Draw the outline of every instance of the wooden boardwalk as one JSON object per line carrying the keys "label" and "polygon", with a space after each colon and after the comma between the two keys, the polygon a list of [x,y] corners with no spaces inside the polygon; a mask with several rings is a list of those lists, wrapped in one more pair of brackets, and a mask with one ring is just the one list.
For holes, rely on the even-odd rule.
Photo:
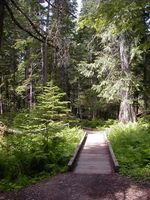
{"label": "wooden boardwalk", "polygon": [[88,134],[87,139],[81,151],[74,170],[74,173],[79,174],[109,174],[113,173],[113,170],[110,158],[109,150],[108,147],[104,133],[104,132],[91,131],[87,131]]}

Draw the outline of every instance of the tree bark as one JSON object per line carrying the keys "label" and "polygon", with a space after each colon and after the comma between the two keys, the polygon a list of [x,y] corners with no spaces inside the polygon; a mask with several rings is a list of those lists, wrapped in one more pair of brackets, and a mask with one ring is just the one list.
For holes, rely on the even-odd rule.
{"label": "tree bark", "polygon": [[[45,41],[42,47],[42,81],[44,87],[47,83],[48,79],[48,40],[49,30],[50,26],[49,28],[50,22],[50,4],[48,4],[47,18],[46,21],[46,32],[45,30],[46,36]],[[44,29],[44,28],[45,27],[41,28]]]}
{"label": "tree bark", "polygon": [[135,91],[134,94],[134,104],[133,102],[134,111],[137,119],[138,112],[139,110],[139,106],[138,99],[139,95],[137,91]]}
{"label": "tree bark", "polygon": [[[54,75],[55,76],[57,81],[64,92],[66,92],[67,96],[70,97],[70,88],[68,75],[68,71],[70,63],[69,64],[70,54],[70,48],[69,50],[70,45],[70,41],[68,36],[69,34],[68,23],[66,25],[66,21],[67,19],[67,23],[69,19],[67,16],[69,16],[68,11],[69,6],[68,8],[66,5],[68,5],[67,1],[57,1],[55,0],[53,4],[54,5],[56,9],[53,8],[52,11],[53,12],[54,22],[52,32],[53,37],[55,46],[57,46],[59,50],[55,50],[54,55],[55,60],[54,61],[55,70]],[[62,10],[62,12],[58,12],[61,10]]]}
{"label": "tree bark", "polygon": [[134,112],[132,99],[131,98],[131,83],[130,79],[131,71],[131,66],[129,62],[129,55],[130,41],[129,37],[127,33],[123,33],[120,37],[120,53],[121,67],[124,77],[123,87],[121,93],[121,99],[119,115],[119,121],[125,123],[131,122],[135,122],[136,120],[135,112]]}
{"label": "tree bark", "polygon": [[2,0],[0,0],[0,48],[1,50],[2,42],[3,29],[4,19],[4,9],[5,11],[4,6],[4,1]]}
{"label": "tree bark", "polygon": [[69,42],[68,40],[68,45],[66,40],[65,38],[64,44],[62,50],[62,63],[60,67],[61,67],[61,80],[62,88],[66,93],[68,96],[68,97],[70,96],[69,85],[68,75],[69,61],[69,56],[70,58],[69,52],[69,48],[68,46]]}
{"label": "tree bark", "polygon": [[[2,92],[2,87],[1,85],[0,92],[0,115],[4,114],[3,113],[3,105],[2,94],[3,90]],[[2,82],[0,82],[2,86],[4,80],[3,79],[3,75],[1,75],[1,80],[0,81]]]}
{"label": "tree bark", "polygon": [[148,103],[147,90],[147,84],[148,86],[147,82],[147,78],[148,72],[147,67],[147,63],[145,63],[144,68],[144,93],[143,97],[144,103],[144,113],[147,113],[148,107]]}
{"label": "tree bark", "polygon": [[[28,63],[25,68],[25,80],[27,80],[27,82],[28,82],[26,86],[25,97],[25,105],[27,109],[28,107],[30,111],[32,110],[34,102],[34,97],[33,93],[34,95],[33,88],[33,79],[32,81],[33,74],[33,70],[32,63]],[[28,61],[30,54],[31,50],[30,48],[26,48],[26,51],[25,60],[27,59]]]}
{"label": "tree bark", "polygon": [[122,98],[120,106],[119,117],[119,121],[125,123],[131,122],[135,122],[136,120],[136,116],[134,111],[133,106],[129,101],[130,101],[130,96],[129,91],[125,91],[125,89],[122,93]]}
{"label": "tree bark", "polygon": [[47,42],[45,42],[42,47],[42,82],[43,86],[45,86],[47,82],[48,76],[48,49]]}
{"label": "tree bark", "polygon": [[13,79],[12,83],[13,93],[13,97],[12,98],[14,106],[15,109],[20,108],[18,105],[18,99],[16,93],[16,76],[17,62],[17,58],[15,50],[13,50],[12,53],[12,57],[11,61],[12,59],[13,73]]}
{"label": "tree bark", "polygon": [[32,64],[29,69],[29,76],[30,80],[29,87],[29,106],[30,112],[32,110],[33,106],[33,101],[34,103],[33,98],[34,100],[33,93],[33,87],[32,74],[33,76],[32,72],[33,74]]}

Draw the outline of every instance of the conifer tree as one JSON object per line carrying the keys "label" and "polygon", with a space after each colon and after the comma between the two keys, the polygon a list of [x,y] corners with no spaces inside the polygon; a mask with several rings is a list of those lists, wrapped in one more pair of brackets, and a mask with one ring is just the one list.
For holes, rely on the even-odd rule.
{"label": "conifer tree", "polygon": [[68,108],[68,101],[65,100],[65,93],[61,92],[61,90],[56,86],[54,86],[52,82],[48,82],[46,86],[44,86],[43,90],[39,96],[38,94],[36,105],[30,113],[28,112],[22,112],[15,117],[14,122],[14,126],[20,128],[29,132],[35,132],[33,133],[44,131],[48,132],[54,129],[54,131],[58,125],[58,127],[61,125],[67,120],[68,120],[70,110]]}
{"label": "conifer tree", "polygon": [[48,125],[51,121],[56,122],[62,122],[66,119],[69,112],[69,111],[68,107],[67,109],[68,101],[65,100],[65,96],[66,94],[62,92],[61,91],[57,86],[54,86],[52,82],[50,82],[43,88],[43,92],[37,98],[37,104],[34,110],[35,114],[37,114],[37,118],[39,118],[39,122],[40,121],[46,124],[48,123]]}
{"label": "conifer tree", "polygon": [[63,90],[63,91],[67,93],[68,97],[70,92],[69,89],[69,78],[70,58],[70,53],[71,39],[73,35],[73,30],[74,30],[76,15],[75,17],[77,2],[76,4],[76,0],[71,1],[69,0],[66,1],[62,0],[57,0],[53,2],[54,7],[52,10],[52,28],[50,32],[51,37],[53,37],[54,43],[58,48],[59,49],[54,49],[54,53],[53,58],[54,56],[53,65],[53,69],[52,74],[59,85]]}
{"label": "conifer tree", "polygon": [[[126,123],[130,121],[134,122],[136,117],[133,107],[134,95],[134,91],[136,87],[140,84],[136,78],[136,74],[133,73],[134,68],[144,59],[143,55],[144,51],[145,41],[143,45],[143,36],[147,34],[147,26],[145,16],[142,12],[147,13],[149,8],[149,2],[147,1],[140,2],[135,0],[136,1],[120,1],[113,0],[109,1],[100,1],[100,4],[96,14],[90,13],[90,15],[82,21],[81,26],[85,24],[91,26],[96,29],[101,38],[101,49],[99,53],[99,59],[95,59],[95,66],[98,70],[99,78],[100,83],[95,85],[94,87],[97,92],[107,100],[115,100],[118,94],[118,101],[120,101],[120,112],[119,117],[120,121]],[[106,54],[107,51],[110,54]]]}

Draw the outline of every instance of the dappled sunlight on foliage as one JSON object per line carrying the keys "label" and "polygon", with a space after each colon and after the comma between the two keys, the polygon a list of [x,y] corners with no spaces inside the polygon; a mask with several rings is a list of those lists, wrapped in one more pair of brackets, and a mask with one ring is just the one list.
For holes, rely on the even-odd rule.
{"label": "dappled sunlight on foliage", "polygon": [[138,123],[125,125],[120,123],[120,124],[111,127],[111,130],[109,135],[109,139],[111,143],[117,158],[121,166],[120,171],[121,174],[126,175],[130,177],[133,177],[134,179],[143,181],[146,180],[150,180],[150,130],[150,126],[148,123],[140,122]]}
{"label": "dappled sunlight on foliage", "polygon": [[13,120],[12,125],[14,132],[13,134],[8,133],[0,142],[0,180],[1,178],[0,188],[8,190],[14,189],[18,189],[24,186],[32,183],[45,177],[51,176],[56,174],[67,170],[67,164],[77,145],[82,136],[83,132],[82,130],[76,127],[74,128],[69,127],[69,116],[71,116],[67,107],[68,101],[65,101],[64,95],[57,86],[53,86],[52,82],[45,86],[42,93],[38,96],[38,100],[36,105],[32,111],[24,110],[16,115]]}
{"label": "dappled sunlight on foliage", "polygon": [[13,189],[18,189],[35,181],[43,178],[44,175],[46,177],[54,175],[59,172],[63,172],[67,170],[67,164],[73,152],[82,136],[83,131],[77,128],[65,128],[59,127],[62,129],[53,134],[49,131],[46,136],[42,132],[37,134],[21,134],[9,135],[3,139],[3,140],[0,144],[0,180],[1,178],[0,188],[8,190]]}

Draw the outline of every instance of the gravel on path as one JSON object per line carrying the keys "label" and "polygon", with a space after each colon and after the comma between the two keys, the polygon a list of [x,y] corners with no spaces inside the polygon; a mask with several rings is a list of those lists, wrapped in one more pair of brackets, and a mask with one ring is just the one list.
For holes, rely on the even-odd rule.
{"label": "gravel on path", "polygon": [[60,174],[52,178],[28,187],[21,190],[17,192],[5,193],[0,192],[0,200],[150,200],[150,183],[144,184],[138,184],[132,181],[125,177],[116,174],[112,175],[87,175],[75,174],[71,173]]}

